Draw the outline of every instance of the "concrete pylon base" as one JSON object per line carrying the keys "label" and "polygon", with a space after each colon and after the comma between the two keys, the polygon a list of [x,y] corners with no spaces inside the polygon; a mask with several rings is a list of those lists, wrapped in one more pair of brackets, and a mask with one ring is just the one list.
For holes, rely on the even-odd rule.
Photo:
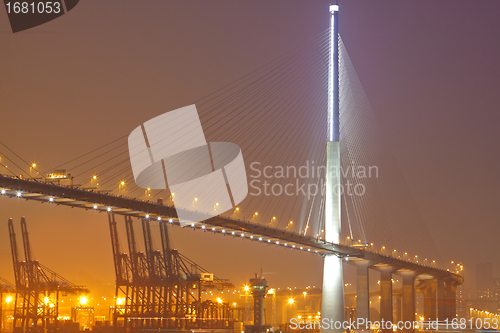
{"label": "concrete pylon base", "polygon": [[[322,304],[321,312],[322,322],[321,333],[339,333],[345,331],[342,327],[345,315],[344,300],[344,289],[342,259],[332,254],[325,256],[324,260],[323,277]],[[341,197],[340,186],[341,182],[340,171],[340,146],[339,142],[327,142],[327,164],[325,198],[325,241],[339,244],[341,227]],[[334,327],[336,323],[338,328]]]}
{"label": "concrete pylon base", "polygon": [[[344,299],[344,288],[343,277],[342,258],[340,258],[335,255],[327,255],[324,259],[323,279],[322,302],[321,312],[322,324],[321,333],[336,333],[345,332],[341,325],[342,325],[345,316]],[[335,324],[339,325],[336,329]]]}

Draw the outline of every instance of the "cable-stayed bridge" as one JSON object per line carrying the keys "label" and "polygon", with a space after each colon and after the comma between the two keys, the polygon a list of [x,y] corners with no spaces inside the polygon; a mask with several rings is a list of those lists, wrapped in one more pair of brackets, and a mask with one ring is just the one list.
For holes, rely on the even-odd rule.
{"label": "cable-stayed bridge", "polygon": [[[66,206],[88,210],[167,222],[172,225],[179,226],[176,210],[174,206],[105,193],[101,193],[71,186],[67,187],[48,183],[43,183],[32,180],[0,175],[0,194],[6,198],[31,200],[49,204]],[[370,244],[360,244],[350,245],[333,243],[314,237],[303,235],[290,231],[261,225],[241,220],[228,218],[221,216],[217,216],[200,223],[196,223],[186,227],[208,232],[220,233],[253,241],[266,243],[289,248],[293,250],[309,252],[321,255],[332,253],[344,258],[348,261],[363,258],[370,258],[370,260],[390,262],[397,266],[406,267],[412,267],[422,273],[426,272],[433,275],[452,278],[457,281],[462,281],[461,277],[431,263],[425,266],[416,263],[391,256],[380,254],[374,249],[370,252]]]}
{"label": "cable-stayed bridge", "polygon": [[[185,227],[205,232],[223,234],[229,237],[236,237],[251,241],[289,248],[294,251],[303,251],[323,256],[332,254],[344,261],[357,267],[357,318],[369,318],[369,277],[368,269],[380,270],[381,317],[387,320],[393,321],[392,287],[394,274],[402,276],[403,282],[403,304],[402,309],[404,318],[413,321],[415,310],[415,280],[420,280],[424,291],[426,317],[430,320],[454,318],[456,313],[456,287],[463,283],[463,278],[455,272],[439,268],[433,263],[429,262],[424,264],[396,257],[393,252],[387,255],[371,248],[369,244],[338,244],[293,232],[234,219],[219,216]],[[179,225],[175,207],[122,196],[96,192],[95,191],[49,184],[2,175],[0,181],[1,195],[9,198],[39,201],[43,203],[79,208],[107,213],[161,221],[173,225]]]}
{"label": "cable-stayed bridge", "polygon": [[[218,233],[319,255],[333,260],[336,266],[325,275],[324,292],[330,284],[330,276],[335,278],[336,293],[325,298],[332,302],[324,307],[323,315],[341,320],[344,316],[342,296],[342,261],[357,266],[357,318],[369,318],[369,271],[373,269],[380,272],[381,317],[387,320],[408,320],[414,320],[416,280],[420,281],[419,290],[424,293],[426,318],[455,318],[455,287],[463,282],[462,276],[439,267],[430,256],[434,247],[410,194],[405,193],[404,181],[396,168],[390,169],[391,182],[361,176],[356,172],[340,173],[337,182],[345,181],[368,191],[359,195],[329,197],[328,186],[321,184],[329,175],[306,177],[305,184],[316,189],[315,193],[291,198],[278,194],[274,200],[267,197],[252,196],[228,216],[221,215],[188,227],[202,231]],[[205,132],[215,140],[241,142],[246,161],[257,162],[264,166],[299,166],[306,161],[313,161],[318,165],[334,164],[349,170],[358,170],[375,165],[381,168],[374,145],[381,133],[373,124],[374,116],[346,50],[333,24],[335,12],[331,13],[332,27],[306,46],[290,52],[232,84],[197,102]],[[89,153],[84,154],[52,169],[66,167],[73,173],[74,183],[45,176],[48,172],[39,172],[36,165],[27,163],[14,152],[8,157],[9,168],[2,160],[2,165],[13,176],[0,176],[1,194],[7,197],[30,200],[152,220],[179,225],[176,210],[170,202],[174,193],[129,187],[133,181],[126,146],[120,138]],[[400,311],[393,311],[392,274],[403,276],[403,290]],[[401,252],[383,249],[404,248],[405,244],[421,257],[406,256]],[[281,182],[276,175],[269,183],[269,189]],[[244,219],[238,211],[250,212]],[[170,199],[157,201],[162,196]],[[31,168],[27,173],[24,164]],[[253,183],[258,189],[261,183]]]}

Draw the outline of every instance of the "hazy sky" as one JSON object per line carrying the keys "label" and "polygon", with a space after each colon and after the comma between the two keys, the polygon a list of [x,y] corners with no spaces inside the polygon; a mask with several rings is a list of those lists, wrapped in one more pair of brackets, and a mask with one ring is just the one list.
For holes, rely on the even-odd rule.
{"label": "hazy sky", "polygon": [[[328,1],[109,1],[85,0],[69,13],[49,23],[12,35],[4,9],[0,9],[0,139],[28,160],[50,167],[127,134],[139,124],[161,113],[189,104],[314,38],[328,27]],[[341,1],[340,33],[392,151],[443,258],[463,262],[468,276],[478,261],[491,261],[498,265],[497,255],[500,251],[499,235],[498,190],[499,139],[500,33],[500,1],[363,1]],[[88,283],[87,275],[105,283],[113,283],[114,277],[107,219],[103,214],[0,197],[0,221],[6,222],[0,233],[0,276],[13,280],[6,221],[26,215],[36,257],[47,266],[77,283]],[[262,267],[271,285],[301,287],[321,284],[321,258],[220,236],[174,228],[172,232],[174,243],[181,252],[219,276],[228,278],[240,286]]]}

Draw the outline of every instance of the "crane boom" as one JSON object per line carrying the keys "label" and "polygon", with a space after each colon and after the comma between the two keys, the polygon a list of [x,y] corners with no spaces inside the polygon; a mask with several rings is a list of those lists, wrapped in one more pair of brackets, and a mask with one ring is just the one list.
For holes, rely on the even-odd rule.
{"label": "crane boom", "polygon": [[13,221],[11,217],[8,221],[8,227],[10,240],[13,263],[14,270],[15,282],[16,287],[21,285],[21,278],[20,265],[18,249],[17,245],[16,236],[14,230]]}

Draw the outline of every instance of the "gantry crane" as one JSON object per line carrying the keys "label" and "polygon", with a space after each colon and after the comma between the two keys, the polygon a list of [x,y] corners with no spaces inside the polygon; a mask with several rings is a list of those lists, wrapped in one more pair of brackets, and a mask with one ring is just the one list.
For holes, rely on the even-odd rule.
{"label": "gantry crane", "polygon": [[122,253],[120,249],[116,223],[114,214],[110,213],[108,216],[110,227],[117,282],[114,321],[115,326],[123,326],[127,328],[137,328],[141,327],[154,328],[173,328],[202,327],[205,322],[215,323],[218,318],[212,318],[208,321],[203,317],[217,313],[223,313],[226,319],[229,308],[222,310],[213,308],[222,308],[228,305],[213,304],[209,301],[201,302],[201,291],[205,284],[209,287],[216,286],[220,288],[235,287],[226,280],[214,279],[203,281],[201,277],[206,271],[171,247],[168,232],[167,221],[159,221],[161,244],[161,250],[154,249],[153,238],[149,219],[142,219],[141,223],[145,252],[137,250],[136,238],[131,217],[125,217],[125,223],[129,253]]}
{"label": "gantry crane", "polygon": [[77,286],[40,263],[33,259],[26,222],[24,217],[21,218],[21,227],[24,256],[24,260],[21,260],[18,250],[16,236],[12,219],[9,219],[8,226],[14,270],[16,295],[15,299],[14,314],[14,332],[36,331],[44,332],[57,330],[57,324],[59,299],[60,293],[81,294],[89,293],[89,290],[82,286]]}

